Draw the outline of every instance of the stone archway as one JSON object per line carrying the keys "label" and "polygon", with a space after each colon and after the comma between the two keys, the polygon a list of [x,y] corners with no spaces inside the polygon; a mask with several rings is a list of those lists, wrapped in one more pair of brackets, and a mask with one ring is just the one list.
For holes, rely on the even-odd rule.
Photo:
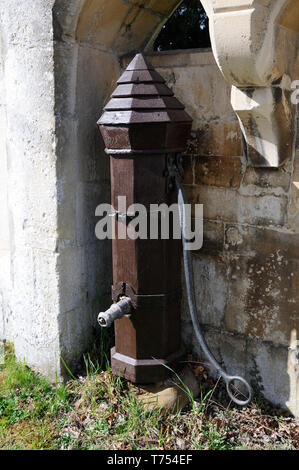
{"label": "stone archway", "polygon": [[291,31],[298,32],[299,32],[299,13],[298,2],[295,0],[289,0],[286,5],[284,9],[283,9],[279,19],[279,24],[284,27]]}

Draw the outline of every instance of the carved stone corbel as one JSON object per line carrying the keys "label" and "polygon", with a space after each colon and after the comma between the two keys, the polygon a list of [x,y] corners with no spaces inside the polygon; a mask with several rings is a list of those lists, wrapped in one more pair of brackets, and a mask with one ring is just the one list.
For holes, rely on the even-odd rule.
{"label": "carved stone corbel", "polygon": [[218,65],[224,76],[232,85],[232,105],[238,117],[245,140],[248,165],[259,167],[278,167],[292,156],[295,133],[296,106],[291,101],[292,82],[299,78],[298,48],[299,16],[299,5],[297,0],[202,0],[210,20],[210,32],[213,51]]}

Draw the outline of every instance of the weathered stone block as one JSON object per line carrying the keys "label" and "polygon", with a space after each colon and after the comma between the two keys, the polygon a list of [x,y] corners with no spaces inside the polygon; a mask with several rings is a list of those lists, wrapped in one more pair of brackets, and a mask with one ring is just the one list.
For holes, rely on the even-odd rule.
{"label": "weathered stone block", "polygon": [[86,305],[92,306],[96,306],[94,311],[99,311],[101,305],[104,312],[111,304],[112,267],[112,255],[111,240],[97,240],[93,243],[91,243],[87,246],[85,251],[86,255],[86,268],[87,276],[85,298]]}
{"label": "weathered stone block", "polygon": [[194,281],[196,300],[199,318],[201,323],[220,327],[222,324],[227,298],[228,289],[226,277],[226,267],[220,257],[202,255],[200,256],[194,256],[193,261]]}
{"label": "weathered stone block", "polygon": [[[246,340],[240,336],[231,334],[224,331],[212,328],[204,328],[204,335],[208,346],[213,355],[216,359],[223,367],[229,375],[239,375],[245,378],[250,379],[249,375],[246,369],[247,357],[246,344]],[[193,348],[201,359],[204,365],[208,365],[208,363],[204,356],[195,336],[193,336]],[[211,371],[214,376],[217,376],[216,371],[211,367]]]}
{"label": "weathered stone block", "polygon": [[241,137],[241,133],[237,122],[233,123],[228,122],[226,123],[221,121],[217,122],[201,122],[198,127],[197,135],[198,143],[197,147],[199,155],[204,155],[211,156],[215,155],[226,156],[239,156],[243,155],[243,151]]}
{"label": "weathered stone block", "polygon": [[63,0],[55,0],[53,3],[53,23],[54,37],[57,41],[63,36],[69,37],[75,40],[77,26],[80,13],[85,1],[86,0],[74,0],[71,2],[66,2]]}
{"label": "weathered stone block", "polygon": [[194,161],[191,155],[184,155],[183,157],[182,164],[184,172],[184,177],[183,181],[184,185],[187,184],[193,184],[194,180]]}
{"label": "weathered stone block", "polygon": [[203,246],[199,252],[199,257],[202,251],[204,253],[209,253],[211,254],[217,252],[222,252],[224,245],[224,224],[220,221],[216,221],[204,220],[203,225]]}
{"label": "weathered stone block", "polygon": [[[193,117],[193,128],[197,137],[196,150],[194,148],[194,154],[202,155],[239,156],[243,154],[240,128],[229,101],[230,89],[219,71],[211,52],[204,52],[198,53],[192,52],[180,53],[172,52],[149,56],[150,60],[167,81],[167,85],[173,90],[175,94],[185,105],[187,112]],[[209,82],[209,89],[205,86]]]}
{"label": "weathered stone block", "polygon": [[265,191],[273,190],[274,193],[279,187],[283,192],[288,192],[292,173],[292,169],[289,163],[284,166],[284,167],[276,169],[261,168],[257,168],[247,167],[245,173],[244,178],[242,184],[244,186],[252,186],[255,191],[259,189],[259,188]]}
{"label": "weathered stone block", "polygon": [[[91,128],[93,122],[96,129],[96,123],[101,112],[101,108],[107,101],[111,93],[116,86],[116,82],[121,72],[117,58],[114,55],[99,51],[86,45],[79,46],[78,55],[77,75],[76,98],[76,113],[80,120],[88,122]],[[88,82],[88,88],[86,85]]]}
{"label": "weathered stone block", "polygon": [[267,226],[268,225],[280,226],[284,225],[287,211],[288,199],[286,195],[280,197],[271,195],[249,196],[241,195],[238,191],[228,188],[215,187],[204,185],[199,185],[195,186],[186,186],[186,192],[189,202],[194,204],[199,203],[203,204],[204,219],[215,220],[221,220],[227,222],[235,222],[247,224]]}
{"label": "weathered stone block", "polygon": [[55,337],[50,343],[45,341],[41,347],[37,348],[36,345],[28,343],[28,338],[20,336],[14,343],[16,356],[20,362],[26,361],[26,365],[30,365],[31,369],[46,376],[49,381],[56,383],[61,380],[60,346],[59,344],[58,337]]}
{"label": "weathered stone block", "polygon": [[58,215],[59,225],[58,232],[57,249],[60,251],[67,247],[73,247],[78,244],[77,235],[77,223],[76,214],[77,209],[76,192],[74,195],[74,188],[78,183],[75,181],[66,182],[65,180],[58,180],[57,184],[58,200]]}
{"label": "weathered stone block", "polygon": [[105,193],[107,189],[107,183],[110,183],[110,170],[109,159],[104,151],[103,142],[97,128],[94,125],[94,121],[92,117],[85,120],[81,119],[78,125],[78,129],[79,137],[76,142],[77,146],[76,150],[73,156],[75,161],[74,165],[78,167],[78,180],[91,184],[92,183],[97,183],[104,198],[105,196],[109,197],[109,191]]}
{"label": "weathered stone block", "polygon": [[298,260],[299,256],[298,239],[298,234],[295,233],[289,230],[279,230],[269,227],[264,227],[235,224],[226,224],[225,249],[234,254],[237,254],[243,256],[254,256],[260,254],[264,257],[269,256],[278,251],[282,253],[288,259]]}
{"label": "weathered stone block", "polygon": [[295,273],[298,272],[298,262],[284,257],[283,252],[278,249],[268,256],[260,254],[256,256],[235,256],[229,260],[229,273],[228,277],[229,289],[225,318],[225,323],[227,331],[234,331],[252,337],[256,337],[279,344],[288,345],[292,329],[298,330],[299,324],[297,309],[299,299]]}
{"label": "weathered stone block", "polygon": [[[5,41],[7,45],[15,46],[19,45],[24,48],[36,48],[38,46],[44,47],[47,43],[51,45],[52,39],[52,13],[51,9],[53,1],[49,4],[45,4],[45,0],[36,0],[34,4],[29,4],[25,1],[19,1],[17,5],[10,2],[1,1],[1,21],[3,25],[2,29],[5,34]],[[18,11],[16,15],[16,7]]]}
{"label": "weathered stone block", "polygon": [[92,336],[92,331],[95,326],[94,318],[89,314],[87,310],[82,307],[77,308],[72,310],[58,316],[58,320],[60,335],[59,334],[60,353],[63,360],[62,363],[62,370],[64,361],[74,375],[80,370],[82,358],[82,351],[86,351],[90,343],[90,339]]}
{"label": "weathered stone block", "polygon": [[55,111],[59,119],[64,117],[76,119],[75,113],[76,107],[76,96],[78,67],[78,53],[79,47],[77,43],[69,42],[56,41],[54,52],[54,64],[56,80],[55,85]]}
{"label": "weathered stone block", "polygon": [[239,188],[242,178],[242,170],[240,158],[224,157],[218,157],[213,156],[209,157],[195,157],[195,184],[202,184],[212,186]]}
{"label": "weathered stone block", "polygon": [[[57,163],[57,177],[60,182],[60,186],[67,184],[72,184],[74,186],[80,178],[79,168],[80,162],[78,156],[78,143],[76,139],[79,134],[78,124],[78,120],[76,119],[59,116],[56,122],[56,130],[57,140],[56,147],[59,157]],[[61,202],[65,199],[63,190],[58,195]]]}
{"label": "weathered stone block", "polygon": [[[253,340],[249,340],[247,352],[248,356],[248,369],[250,372],[251,379],[255,385],[270,402],[279,406],[286,407],[292,393],[291,389],[292,387],[288,371],[288,348],[279,347],[271,344]],[[294,406],[291,411],[297,415],[298,411],[297,412]]]}
{"label": "weathered stone block", "polygon": [[192,351],[192,344],[193,328],[192,321],[190,316],[187,297],[186,290],[184,273],[182,268],[182,288],[181,311],[181,322],[182,340],[185,347],[187,351]]}
{"label": "weathered stone block", "polygon": [[73,310],[80,307],[85,302],[86,282],[86,270],[85,251],[83,247],[76,247],[74,248],[65,248],[59,255],[57,261],[57,268],[59,272],[60,286],[63,290],[63,294],[60,299],[60,312],[65,312]]}
{"label": "weathered stone block", "polygon": [[295,157],[293,175],[290,192],[290,202],[288,216],[288,225],[290,228],[298,233],[299,231],[299,153],[298,151]]}
{"label": "weathered stone block", "polygon": [[79,246],[86,245],[89,243],[94,243],[97,239],[95,233],[95,226],[99,219],[95,215],[96,208],[99,204],[104,202],[109,203],[109,186],[102,182],[101,184],[93,183],[78,183],[76,191],[76,213],[77,235],[76,239]]}

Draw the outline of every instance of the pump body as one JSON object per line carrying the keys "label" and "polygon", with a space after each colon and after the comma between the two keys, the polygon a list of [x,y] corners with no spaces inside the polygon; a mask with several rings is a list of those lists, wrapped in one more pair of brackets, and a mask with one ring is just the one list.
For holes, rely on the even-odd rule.
{"label": "pump body", "polygon": [[[176,202],[176,192],[170,188],[167,170],[167,163],[170,157],[184,150],[191,128],[192,120],[184,110],[183,105],[173,96],[173,92],[166,86],[163,78],[155,71],[142,54],[137,54],[118,82],[118,86],[98,123],[110,158],[111,184],[111,203],[114,208],[118,208],[120,196],[125,199],[126,206],[113,214],[118,220],[115,237],[112,241],[113,276],[112,297],[114,304],[126,297],[130,298],[132,308],[129,314],[115,320],[115,347],[111,352],[112,371],[136,383],[151,383],[161,381],[170,373],[166,366],[175,367],[183,357],[180,328],[181,276],[181,240],[172,238],[170,219],[170,239],[162,239],[160,232],[157,239],[150,238],[151,210],[152,204],[169,206]],[[120,224],[126,224],[126,228],[130,231],[128,208],[133,204],[141,204],[147,209],[147,238],[132,239],[127,234],[125,238],[119,236]]]}

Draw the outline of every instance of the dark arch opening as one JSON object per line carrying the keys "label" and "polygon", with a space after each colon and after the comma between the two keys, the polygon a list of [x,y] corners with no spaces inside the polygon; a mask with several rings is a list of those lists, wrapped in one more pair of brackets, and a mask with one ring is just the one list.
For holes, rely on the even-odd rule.
{"label": "dark arch opening", "polygon": [[211,47],[210,35],[209,34],[209,22],[208,17],[200,1],[198,0],[184,0],[165,24],[161,30],[155,41],[154,46],[154,51],[161,51],[182,49],[203,48]]}

